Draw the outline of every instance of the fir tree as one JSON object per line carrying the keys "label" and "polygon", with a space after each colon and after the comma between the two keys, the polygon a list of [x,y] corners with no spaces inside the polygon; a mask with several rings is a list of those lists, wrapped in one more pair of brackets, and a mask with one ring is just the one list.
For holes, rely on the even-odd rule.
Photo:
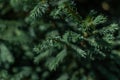
{"label": "fir tree", "polygon": [[105,15],[94,10],[90,10],[86,16],[82,16],[79,11],[79,7],[77,1],[79,2],[79,0],[0,0],[0,80],[102,80],[100,79],[107,80],[119,80],[120,78],[120,40],[120,33],[119,22],[111,20]]}

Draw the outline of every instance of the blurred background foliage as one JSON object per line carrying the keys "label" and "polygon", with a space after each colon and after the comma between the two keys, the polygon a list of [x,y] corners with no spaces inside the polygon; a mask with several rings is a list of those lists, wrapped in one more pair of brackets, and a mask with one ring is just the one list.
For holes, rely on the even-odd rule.
{"label": "blurred background foliage", "polygon": [[[120,30],[119,26],[120,20],[120,0],[62,0],[5,0],[0,0],[0,80],[119,80],[120,78]],[[106,31],[106,36],[105,40],[110,44],[110,49],[108,44],[101,45],[102,47],[107,46],[107,49],[97,49],[102,51],[106,54],[99,53],[101,54],[93,54],[92,58],[83,53],[87,50],[89,51],[95,50],[95,48],[91,49],[91,45],[96,46],[91,44],[90,46],[85,42],[80,39],[82,47],[78,48],[72,45],[67,43],[68,42],[75,44],[77,47],[79,44],[79,37],[82,36],[89,41],[88,36],[92,36],[91,40],[99,38],[93,34],[87,29],[84,30],[85,26],[96,26],[98,25],[101,29],[103,26],[107,26],[107,28],[101,30],[101,33],[105,33],[102,31]],[[58,40],[64,40],[65,44],[71,47],[70,49],[58,43],[54,43],[54,45],[52,41],[49,41],[49,37],[56,40],[56,35]],[[54,54],[59,52],[59,55],[53,54],[51,59],[51,50],[47,50],[48,48],[52,48]],[[77,26],[83,26],[81,33],[79,34]],[[68,9],[63,3],[64,1],[66,2]],[[93,24],[87,24],[90,20]],[[68,38],[72,39],[72,41],[67,41]],[[80,55],[78,56],[75,51],[77,51]],[[95,10],[97,13],[93,16]],[[74,26],[74,29],[73,29],[69,26]],[[78,23],[81,19],[82,23]],[[95,31],[98,29],[90,29]],[[96,17],[96,14],[101,15]],[[68,10],[70,7],[72,11]],[[89,13],[93,11],[92,15]],[[109,25],[113,23],[116,25]],[[108,21],[106,22],[106,16]],[[108,36],[107,33],[111,33]],[[72,33],[74,35],[68,35]],[[107,38],[112,38],[110,40]],[[101,38],[98,42],[102,40]],[[85,48],[87,44],[87,49]],[[42,48],[45,52],[41,50]],[[75,48],[75,50],[70,50]],[[80,56],[85,56],[85,58]],[[100,14],[103,14],[105,17]],[[73,12],[75,9],[75,13]],[[63,50],[60,48],[64,48]],[[65,54],[68,52],[69,54]],[[88,42],[91,43],[93,42]],[[111,47],[112,44],[112,49]]]}

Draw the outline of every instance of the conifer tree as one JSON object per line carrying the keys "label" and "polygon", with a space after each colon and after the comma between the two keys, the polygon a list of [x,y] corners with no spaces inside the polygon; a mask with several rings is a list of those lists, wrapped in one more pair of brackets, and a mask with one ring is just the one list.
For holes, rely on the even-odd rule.
{"label": "conifer tree", "polygon": [[87,10],[84,10],[86,15],[83,16],[79,9],[81,9],[79,5],[80,0],[0,0],[0,80],[119,80],[120,78],[120,29],[119,24],[117,20],[113,20],[106,15],[96,10],[89,10],[89,14]]}

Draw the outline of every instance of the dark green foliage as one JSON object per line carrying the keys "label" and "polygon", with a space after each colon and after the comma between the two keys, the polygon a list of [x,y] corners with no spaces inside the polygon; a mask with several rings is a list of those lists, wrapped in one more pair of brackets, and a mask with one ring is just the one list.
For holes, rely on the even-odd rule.
{"label": "dark green foliage", "polygon": [[107,18],[104,14],[98,13],[93,10],[89,10],[89,14],[88,12],[87,15],[83,16],[80,14],[78,5],[77,0],[0,0],[0,80],[119,80],[120,78],[120,30],[119,23],[114,20]]}

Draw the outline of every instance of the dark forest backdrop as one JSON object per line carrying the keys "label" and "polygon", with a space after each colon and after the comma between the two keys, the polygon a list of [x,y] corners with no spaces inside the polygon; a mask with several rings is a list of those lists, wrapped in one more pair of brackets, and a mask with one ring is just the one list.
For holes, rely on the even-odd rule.
{"label": "dark forest backdrop", "polygon": [[0,0],[0,80],[120,80],[120,22],[120,0]]}

